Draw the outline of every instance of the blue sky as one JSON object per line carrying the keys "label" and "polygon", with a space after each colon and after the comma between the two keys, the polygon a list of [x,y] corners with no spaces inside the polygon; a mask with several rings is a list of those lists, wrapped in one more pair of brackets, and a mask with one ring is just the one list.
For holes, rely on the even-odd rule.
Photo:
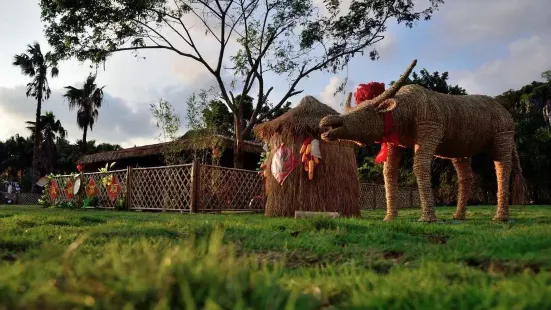
{"label": "blue sky", "polygon": [[[449,71],[451,82],[466,88],[469,93],[496,95],[511,88],[517,88],[534,80],[539,80],[541,72],[551,68],[551,20],[548,15],[551,10],[550,0],[448,0],[429,22],[421,21],[412,29],[393,23],[389,24],[384,40],[377,44],[381,59],[374,62],[367,56],[352,59],[348,69],[348,90],[353,90],[357,84],[372,81],[388,82],[397,78],[412,59],[418,59],[417,71],[423,68],[433,71]],[[106,102],[100,113],[98,123],[88,137],[104,142],[119,143],[125,146],[139,145],[154,142],[156,134],[148,109],[150,104],[162,97],[170,101],[185,120],[185,100],[192,92],[212,85],[212,79],[199,64],[181,58],[173,53],[154,51],[140,54],[148,59],[138,61],[129,54],[117,54],[98,73],[98,83],[106,86]],[[11,63],[14,54],[23,52],[27,43],[37,40],[47,49],[47,45],[43,37],[37,0],[0,0],[0,36],[2,40],[0,47],[0,140],[17,133],[27,135],[24,122],[33,118],[36,102],[24,96],[24,86],[27,80]],[[44,106],[43,111],[51,110],[59,117],[69,133],[69,139],[75,140],[82,135],[76,124],[74,111],[69,111],[62,97],[63,86],[81,84],[90,70],[87,64],[68,61],[60,66],[60,77],[51,80],[52,97]],[[301,95],[312,95],[340,111],[344,95],[333,96],[334,89],[346,75],[346,71],[339,74],[317,73],[298,85],[305,92]],[[273,76],[266,83],[276,86],[273,93],[276,100],[285,90],[285,79]],[[300,95],[290,100],[297,103],[300,99]],[[427,0],[417,0],[420,6]],[[207,46],[209,41],[205,39],[202,45]]]}

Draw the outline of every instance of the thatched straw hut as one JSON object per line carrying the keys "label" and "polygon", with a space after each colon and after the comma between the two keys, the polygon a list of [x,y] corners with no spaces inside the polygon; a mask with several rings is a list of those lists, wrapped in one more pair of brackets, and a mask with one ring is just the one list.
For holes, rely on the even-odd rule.
{"label": "thatched straw hut", "polygon": [[270,169],[273,157],[281,143],[285,144],[300,161],[300,150],[305,138],[309,137],[320,141],[321,161],[315,168],[313,180],[309,180],[308,175],[300,165],[294,169],[281,186],[272,174],[268,173],[266,181],[266,216],[293,216],[296,211],[338,212],[343,216],[356,216],[360,215],[359,200],[359,184],[357,176],[357,167],[355,155],[355,145],[349,142],[325,142],[320,139],[319,123],[322,118],[328,115],[337,115],[336,111],[311,96],[306,96],[301,101],[299,105],[276,119],[257,125],[254,130],[256,136],[269,146],[270,153],[266,161],[266,169]]}

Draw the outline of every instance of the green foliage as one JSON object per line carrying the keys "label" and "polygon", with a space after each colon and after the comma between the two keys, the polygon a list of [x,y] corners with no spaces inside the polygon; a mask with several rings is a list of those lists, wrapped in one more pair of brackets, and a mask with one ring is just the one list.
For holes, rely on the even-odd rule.
{"label": "green foliage", "polygon": [[442,222],[436,226],[416,223],[420,209],[401,210],[397,222],[383,223],[384,210],[366,211],[362,219],[323,219],[303,220],[267,218],[261,215],[200,215],[164,214],[51,209],[11,206],[0,208],[0,287],[2,306],[7,309],[125,309],[184,309],[310,309],[330,308],[343,309],[471,309],[480,308],[547,309],[551,307],[549,288],[551,281],[551,237],[548,232],[551,220],[549,207],[511,208],[511,223],[494,223],[490,221],[496,207],[473,207],[468,209],[469,221],[459,223],[451,220],[454,208],[437,208]]}
{"label": "green foliage", "polygon": [[[56,119],[53,113],[47,111],[40,119],[41,128],[40,156],[40,160],[43,173],[52,173],[55,166],[58,154],[56,144],[59,139],[64,139],[67,134],[60,121]],[[34,140],[34,135],[36,128],[36,122],[32,121],[27,121],[26,123],[31,133],[31,139]]]}
{"label": "green foliage", "polygon": [[[419,73],[414,72],[411,74],[411,78],[406,79],[405,85],[411,84],[415,84],[420,85],[428,89],[441,93],[455,95],[467,95],[466,90],[458,85],[453,86],[448,84],[449,75],[448,71],[441,74],[437,71],[433,72],[432,75],[425,69],[421,69]],[[390,81],[391,86],[395,81]]]}
{"label": "green foliage", "polygon": [[[528,182],[531,194],[531,199],[537,202],[547,202],[551,201],[551,177],[548,171],[551,171],[551,128],[549,116],[546,113],[546,107],[551,107],[551,81],[544,83],[535,81],[530,84],[524,86],[519,90],[510,90],[496,97],[511,113],[515,119],[516,129],[516,140],[523,173]],[[543,72],[542,76],[546,76],[547,72]]]}
{"label": "green foliage", "polygon": [[158,138],[161,142],[166,143],[163,152],[164,161],[166,165],[173,165],[180,164],[184,161],[181,154],[182,150],[182,147],[179,141],[180,136],[178,135],[181,125],[181,120],[170,103],[166,100],[160,99],[158,104],[150,104],[150,110],[156,120],[156,126],[159,131],[159,136]]}
{"label": "green foliage", "polygon": [[[204,131],[215,134],[230,136],[235,134],[234,116],[230,110],[224,102],[220,100],[212,99],[212,95],[209,96],[208,91],[202,90],[197,94],[193,93],[188,99],[187,103],[188,107],[187,121],[191,129]],[[242,105],[243,113],[243,127],[248,127],[250,120],[254,113],[253,102],[253,98],[246,95],[242,101],[240,94],[235,97],[235,101]],[[291,102],[288,102],[279,107],[275,107],[268,103],[260,109],[260,113],[267,115],[264,121],[268,121],[278,117],[291,109]],[[248,132],[243,138],[247,140],[253,140],[252,132]]]}
{"label": "green foliage", "polygon": [[541,77],[547,81],[549,83],[551,83],[551,70],[548,70],[544,71],[541,75]]}

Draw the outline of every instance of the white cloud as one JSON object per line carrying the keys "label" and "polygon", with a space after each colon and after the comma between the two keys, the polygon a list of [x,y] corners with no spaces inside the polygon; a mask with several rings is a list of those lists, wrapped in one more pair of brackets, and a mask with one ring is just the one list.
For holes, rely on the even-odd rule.
{"label": "white cloud", "polygon": [[336,91],[341,85],[344,81],[344,79],[337,76],[332,76],[328,83],[320,94],[320,98],[321,102],[331,107],[340,113],[344,113],[344,103],[349,92],[353,92],[355,88],[354,82],[349,80],[347,82],[344,93],[342,92],[335,94]]}
{"label": "white cloud", "polygon": [[534,35],[533,36],[522,38],[513,42],[508,45],[508,52],[506,57],[496,59],[484,64],[473,70],[469,70],[451,73],[451,76],[455,82],[466,89],[469,93],[480,94],[497,95],[509,89],[517,89],[534,80],[539,80],[542,72],[551,68],[551,38]]}
{"label": "white cloud", "polygon": [[[99,117],[92,131],[88,133],[88,139],[100,142],[117,143],[126,146],[131,146],[155,142],[156,134],[148,104],[134,105],[138,108],[130,108],[131,104],[122,99],[106,93],[104,102],[99,112]],[[16,133],[27,135],[25,121],[34,120],[36,105],[35,99],[25,97],[24,85],[14,88],[0,88],[0,109],[1,117],[0,136],[8,137]],[[68,139],[74,141],[81,138],[82,132],[76,124],[76,111],[69,110],[60,90],[54,89],[50,99],[43,104],[42,113],[49,111],[53,112],[68,132]],[[172,102],[178,98],[187,96],[184,90],[167,92],[165,98]],[[174,105],[177,113],[184,119],[185,115],[185,108],[181,105]]]}
{"label": "white cloud", "polygon": [[547,32],[551,27],[551,20],[548,15],[551,9],[551,1],[547,0],[462,0],[460,1],[448,1],[442,6],[440,12],[435,13],[435,18],[441,20],[444,27],[438,28],[440,30],[453,40],[461,42],[482,40],[490,38],[495,39],[508,38],[529,33]]}

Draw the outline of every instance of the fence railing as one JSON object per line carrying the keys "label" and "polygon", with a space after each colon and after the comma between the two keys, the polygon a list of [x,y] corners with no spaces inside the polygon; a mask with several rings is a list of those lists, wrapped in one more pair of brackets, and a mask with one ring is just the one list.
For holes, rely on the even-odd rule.
{"label": "fence railing", "polygon": [[[96,198],[97,204],[93,207],[107,209],[115,209],[190,212],[251,211],[264,211],[264,179],[255,171],[243,170],[216,166],[204,165],[194,162],[193,164],[147,168],[130,168],[105,172],[84,173],[77,176],[61,176],[53,177],[51,182],[55,182],[60,191],[54,201],[50,201],[51,205],[66,202],[72,202],[80,204],[87,198],[86,189],[92,179],[98,189]],[[379,184],[360,183],[360,208],[365,209],[377,209],[386,208],[385,187]],[[398,208],[419,207],[419,196],[416,188],[399,188],[398,195]],[[110,182],[115,177],[120,185],[120,191],[115,199],[110,199],[106,183]],[[21,204],[36,204],[41,195],[21,193],[17,202]],[[81,188],[77,196],[68,195],[66,189],[70,181],[74,186],[76,179],[80,179]]]}

